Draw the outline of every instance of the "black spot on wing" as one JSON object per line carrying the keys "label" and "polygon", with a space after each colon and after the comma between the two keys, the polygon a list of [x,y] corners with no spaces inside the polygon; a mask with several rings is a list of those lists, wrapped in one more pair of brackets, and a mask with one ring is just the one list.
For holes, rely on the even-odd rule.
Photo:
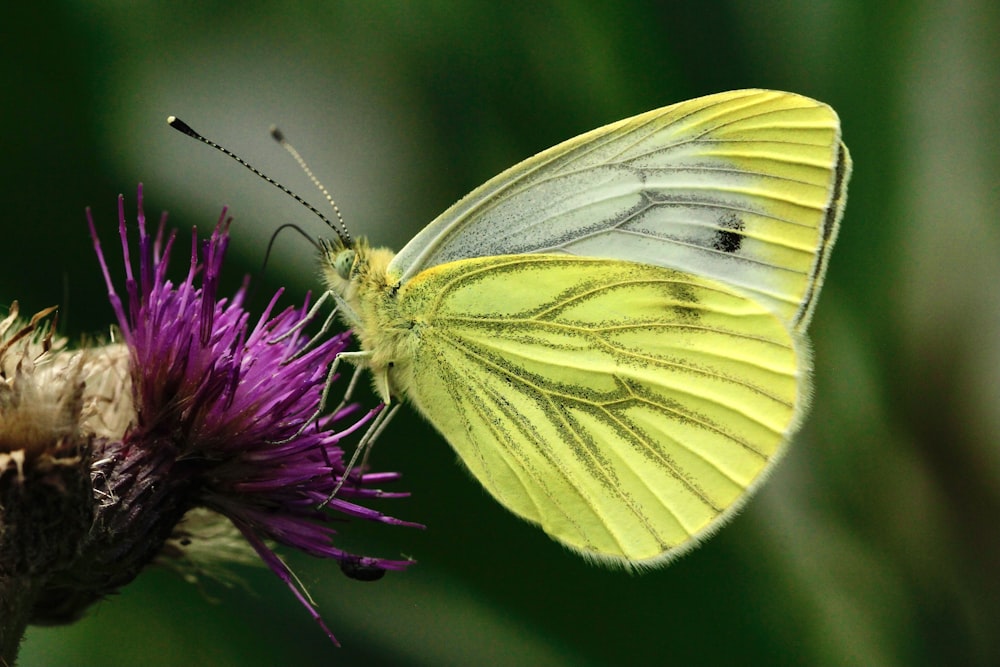
{"label": "black spot on wing", "polygon": [[734,254],[740,250],[743,238],[743,233],[745,226],[743,221],[736,213],[729,213],[719,218],[718,223],[719,227],[712,242],[712,247],[716,250],[730,254]]}

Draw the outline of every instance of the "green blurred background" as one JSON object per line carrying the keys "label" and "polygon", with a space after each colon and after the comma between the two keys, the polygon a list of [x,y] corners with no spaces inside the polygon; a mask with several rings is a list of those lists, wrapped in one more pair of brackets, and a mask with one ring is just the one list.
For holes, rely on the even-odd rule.
{"label": "green blurred background", "polygon": [[[270,123],[279,123],[335,195],[351,227],[396,248],[458,197],[516,161],[600,124],[702,94],[743,87],[783,88],[816,97],[837,108],[856,164],[846,214],[812,330],[816,387],[812,415],[769,483],[737,519],[699,549],[665,569],[634,576],[589,565],[495,505],[457,464],[447,445],[413,414],[399,419],[372,453],[374,468],[402,471],[411,499],[386,502],[381,509],[428,525],[427,531],[346,525],[343,544],[374,555],[415,557],[417,566],[373,584],[348,580],[334,564],[287,554],[345,647],[334,649],[281,583],[266,570],[242,569],[248,589],[191,586],[169,573],[151,571],[72,627],[29,630],[22,665],[613,665],[1000,665],[1000,449],[1000,223],[1000,57],[1000,5],[990,0],[884,3],[855,0],[683,3],[313,2],[304,3],[62,2],[8,7],[0,30],[4,219],[0,303],[18,298],[27,312],[62,303],[62,325],[70,335],[105,332],[112,317],[86,233],[82,208],[92,205],[107,248],[114,245],[116,194],[134,211],[136,183],[145,182],[147,213],[168,209],[176,226],[210,229],[225,203],[236,219],[229,275],[233,284],[260,266],[269,234],[281,223],[295,222],[317,235],[325,231],[308,213],[237,166],[167,128],[164,117],[175,114],[323,206],[295,165],[266,135]],[[264,293],[288,284],[291,302],[317,286],[315,263],[308,243],[288,233],[260,283]]]}

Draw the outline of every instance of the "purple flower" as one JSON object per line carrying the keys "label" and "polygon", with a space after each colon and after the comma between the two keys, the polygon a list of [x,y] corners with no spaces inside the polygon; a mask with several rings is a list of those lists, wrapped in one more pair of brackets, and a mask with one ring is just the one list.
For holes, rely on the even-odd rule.
{"label": "purple flower", "polygon": [[385,493],[372,485],[395,480],[399,474],[353,471],[330,503],[324,504],[345,473],[341,439],[363,431],[382,406],[360,415],[353,405],[303,428],[318,408],[330,364],[348,343],[347,333],[327,338],[310,347],[304,328],[309,303],[275,313],[280,290],[254,324],[243,306],[247,282],[229,300],[218,296],[220,272],[229,239],[225,210],[210,238],[199,242],[193,230],[190,266],[186,278],[176,285],[166,277],[176,232],[164,237],[165,216],[153,237],[147,231],[140,184],[138,195],[138,256],[133,258],[127,238],[123,198],[119,197],[119,227],[126,268],[124,303],[116,291],[88,211],[88,222],[124,343],[128,350],[134,418],[120,442],[105,442],[95,452],[92,468],[96,494],[115,501],[105,505],[106,523],[118,523],[132,535],[118,550],[125,554],[139,550],[148,562],[149,547],[136,547],[136,542],[151,541],[158,551],[187,511],[204,507],[228,518],[270,568],[287,584],[334,642],[315,607],[268,543],[274,541],[319,557],[337,559],[346,573],[373,579],[386,570],[404,570],[412,561],[362,557],[336,548],[331,522],[351,517],[395,525],[420,526],[387,516],[358,503],[367,499],[403,497],[405,493]]}

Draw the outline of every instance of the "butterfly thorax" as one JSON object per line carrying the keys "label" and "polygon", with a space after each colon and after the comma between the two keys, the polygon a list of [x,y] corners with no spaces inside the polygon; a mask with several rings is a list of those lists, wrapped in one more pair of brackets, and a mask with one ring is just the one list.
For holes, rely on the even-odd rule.
{"label": "butterfly thorax", "polygon": [[362,239],[355,242],[349,247],[341,243],[325,243],[322,248],[323,272],[326,283],[337,298],[343,322],[350,327],[360,343],[361,351],[368,353],[364,364],[373,373],[376,390],[384,401],[405,393],[410,372],[408,360],[412,358],[412,323],[399,312],[398,301],[399,277],[390,274],[388,267],[395,253],[387,248],[372,248]]}

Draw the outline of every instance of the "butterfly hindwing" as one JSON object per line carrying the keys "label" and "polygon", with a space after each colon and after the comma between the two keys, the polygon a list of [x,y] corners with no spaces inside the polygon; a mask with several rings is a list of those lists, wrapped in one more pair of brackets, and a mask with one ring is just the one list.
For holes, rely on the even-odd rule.
{"label": "butterfly hindwing", "polygon": [[407,396],[447,439],[476,478],[505,506],[572,548],[597,558],[621,562],[654,562],[677,555],[677,549],[714,526],[737,505],[772,463],[793,429],[803,406],[807,364],[794,334],[768,309],[721,283],[674,270],[628,262],[557,255],[523,255],[472,259],[438,265],[401,286],[397,298],[401,317],[412,322],[412,357],[398,378]]}

